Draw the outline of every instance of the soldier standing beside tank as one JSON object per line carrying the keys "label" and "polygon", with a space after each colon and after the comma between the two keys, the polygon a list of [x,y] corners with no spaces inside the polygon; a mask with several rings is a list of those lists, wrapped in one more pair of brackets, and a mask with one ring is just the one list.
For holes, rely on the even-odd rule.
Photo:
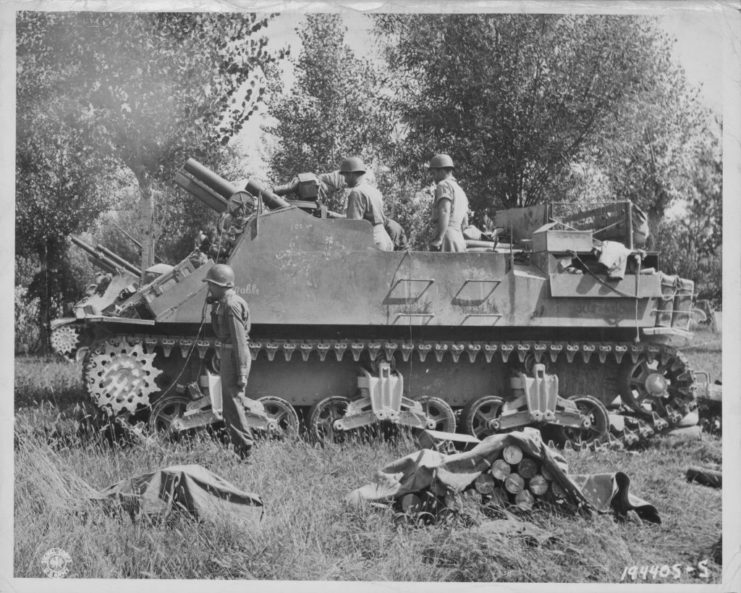
{"label": "soldier standing beside tank", "polygon": [[443,154],[437,154],[430,160],[429,169],[436,184],[435,195],[432,209],[433,239],[431,244],[432,249],[447,252],[466,252],[466,246],[462,231],[468,224],[468,215],[469,203],[465,192],[461,189],[453,175],[454,164],[450,156]]}
{"label": "soldier standing beside tank", "polygon": [[349,189],[347,199],[346,218],[351,219],[361,219],[368,220],[373,226],[373,236],[375,245],[380,249],[386,251],[393,251],[394,246],[384,227],[385,219],[383,212],[383,198],[379,190],[366,183],[364,177],[367,168],[358,157],[350,157],[342,161],[339,171]]}
{"label": "soldier standing beside tank", "polygon": [[253,443],[242,401],[251,366],[251,355],[248,345],[248,338],[250,327],[249,309],[245,301],[234,290],[234,270],[226,264],[216,264],[209,271],[203,282],[207,282],[212,303],[211,320],[214,333],[222,345],[220,351],[220,371],[222,395],[223,417],[231,440],[237,454],[244,459],[249,457]]}

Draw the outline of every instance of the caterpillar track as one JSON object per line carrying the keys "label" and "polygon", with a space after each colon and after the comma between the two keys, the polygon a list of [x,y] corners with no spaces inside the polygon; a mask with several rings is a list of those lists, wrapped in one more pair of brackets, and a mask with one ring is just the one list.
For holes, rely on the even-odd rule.
{"label": "caterpillar track", "polygon": [[[563,395],[591,395],[612,409],[618,394],[622,402],[622,413],[628,416],[625,428],[612,436],[629,446],[641,443],[655,434],[668,431],[694,410],[693,375],[684,356],[674,348],[654,344],[533,341],[410,341],[281,339],[250,341],[254,373],[274,362],[312,364],[312,373],[323,364],[334,363],[324,371],[330,373],[338,366],[371,366],[379,360],[388,361],[400,368],[421,364],[436,365],[447,373],[473,365],[486,366],[500,379],[515,368],[529,369],[533,363],[542,363],[564,380],[560,383]],[[216,370],[215,351],[221,344],[213,338],[127,334],[97,341],[91,347],[84,364],[85,384],[94,403],[115,415],[124,412],[135,413],[150,409],[164,393],[196,381],[205,369]],[[313,408],[325,398],[340,395],[351,402],[356,393],[319,393],[296,408]],[[477,398],[471,397],[455,405],[459,431],[466,425],[466,411]],[[248,394],[255,398],[277,396],[295,402],[294,393],[259,392]],[[415,392],[415,384],[407,383],[412,398],[431,395],[450,401],[446,393]],[[666,382],[661,394],[651,393],[652,383]],[[480,397],[496,392],[494,386]],[[308,418],[312,415],[303,410],[301,416]],[[317,427],[307,426],[311,433]],[[478,438],[486,435],[474,432]]]}

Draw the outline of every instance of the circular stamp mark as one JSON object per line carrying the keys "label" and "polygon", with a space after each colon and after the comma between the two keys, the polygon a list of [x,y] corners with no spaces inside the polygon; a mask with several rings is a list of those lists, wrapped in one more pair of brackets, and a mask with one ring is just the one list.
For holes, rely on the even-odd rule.
{"label": "circular stamp mark", "polygon": [[44,573],[50,578],[63,578],[68,574],[70,565],[72,560],[69,554],[64,550],[60,548],[51,548],[45,552],[41,561]]}

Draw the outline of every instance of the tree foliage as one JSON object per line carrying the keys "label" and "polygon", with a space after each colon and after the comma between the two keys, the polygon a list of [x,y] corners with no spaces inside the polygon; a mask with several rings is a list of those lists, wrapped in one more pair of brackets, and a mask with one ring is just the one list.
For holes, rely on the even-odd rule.
{"label": "tree foliage", "polygon": [[266,130],[277,137],[278,145],[271,158],[272,175],[278,180],[285,181],[302,172],[311,171],[319,173],[336,170],[343,157],[352,155],[361,156],[367,164],[377,162],[379,157],[378,148],[388,142],[394,126],[389,118],[383,115],[383,103],[380,94],[385,85],[378,70],[370,60],[357,58],[345,42],[346,31],[340,14],[309,14],[297,32],[302,45],[299,55],[293,62],[295,81],[290,89],[283,89],[279,80],[275,79],[272,90],[276,97],[267,111],[277,122]]}
{"label": "tree foliage", "polygon": [[73,121],[88,146],[130,170],[144,200],[149,200],[152,189],[169,187],[174,173],[188,156],[195,156],[208,164],[220,162],[225,144],[239,131],[264,97],[263,69],[277,57],[265,50],[267,39],[257,34],[267,25],[268,18],[249,13],[227,14],[204,13],[19,13],[18,38],[19,71],[24,78],[48,78],[47,99],[53,96],[51,118]]}
{"label": "tree foliage", "polygon": [[697,144],[691,183],[682,203],[683,208],[679,215],[665,218],[659,228],[657,246],[663,255],[663,266],[667,271],[694,280],[697,298],[712,299],[717,305],[722,299],[722,166],[720,144],[717,135],[709,129],[705,136],[705,142]]}
{"label": "tree foliage", "polygon": [[498,207],[524,206],[547,200],[570,200],[581,197],[577,165],[609,183],[601,198],[629,198],[663,211],[674,195],[670,178],[684,163],[678,161],[676,150],[695,128],[691,118],[694,97],[688,96],[681,73],[669,64],[669,44],[650,19],[616,16],[555,15],[416,15],[398,14],[378,16],[375,30],[386,45],[386,61],[395,77],[395,108],[405,129],[394,154],[396,164],[410,176],[422,176],[422,166],[434,152],[449,152],[458,165],[457,170],[475,211],[486,214]]}
{"label": "tree foliage", "polygon": [[19,67],[17,90],[16,185],[16,276],[21,282],[23,289],[15,298],[34,303],[33,312],[39,316],[42,345],[46,340],[46,332],[51,316],[58,313],[62,302],[73,298],[81,286],[74,275],[68,273],[66,254],[66,235],[83,229],[94,221],[106,204],[102,186],[111,164],[87,144],[83,135],[68,119],[56,117],[54,108],[59,104],[54,94],[49,94],[47,101],[41,101],[52,83],[50,75],[34,77]]}
{"label": "tree foliage", "polygon": [[[242,127],[264,97],[263,69],[278,58],[266,50],[267,39],[259,34],[270,18],[253,14],[180,13],[20,12],[17,16],[17,77],[18,107],[17,174],[17,231],[19,253],[36,252],[45,278],[41,304],[60,289],[56,263],[50,265],[46,258],[64,259],[64,235],[87,227],[104,208],[105,196],[101,186],[110,181],[107,174],[112,171],[138,190],[141,205],[151,205],[153,191],[165,192],[186,157],[195,156],[210,166],[223,160],[227,143]],[[184,210],[191,210],[192,202],[169,194],[158,219],[156,210],[140,229],[128,228],[144,242],[154,234],[156,220],[162,222],[159,230],[174,251],[183,248],[171,238],[188,232],[173,226],[186,222],[196,224]],[[116,194],[117,187],[108,187],[109,194]]]}
{"label": "tree foliage", "polygon": [[268,19],[249,13],[227,14],[201,13],[19,13],[19,24],[19,65],[31,75],[56,72],[57,91],[64,91],[62,108],[87,130],[92,146],[112,155],[139,177],[148,174],[155,178],[167,179],[174,162],[179,162],[196,150],[207,154],[236,134],[256,108],[265,90],[260,78],[261,69],[275,58],[264,49],[268,39],[254,35],[267,25]]}

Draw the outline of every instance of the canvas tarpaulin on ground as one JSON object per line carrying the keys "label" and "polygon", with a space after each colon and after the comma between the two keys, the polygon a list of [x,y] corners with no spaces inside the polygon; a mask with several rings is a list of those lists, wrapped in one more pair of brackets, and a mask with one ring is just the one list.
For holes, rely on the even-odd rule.
{"label": "canvas tarpaulin on ground", "polygon": [[116,501],[132,515],[165,516],[175,509],[187,512],[199,520],[214,520],[225,517],[235,521],[256,524],[261,520],[263,512],[263,503],[259,496],[242,490],[200,465],[191,464],[172,466],[141,474],[119,481],[101,492],[95,499]]}
{"label": "canvas tarpaulin on ground", "polygon": [[570,503],[583,511],[613,512],[622,517],[632,509],[644,520],[660,523],[660,519],[655,507],[629,492],[630,481],[627,475],[621,472],[574,476],[568,475],[568,467],[565,459],[559,452],[546,446],[537,430],[527,428],[521,431],[489,436],[469,451],[449,455],[432,449],[422,449],[388,464],[376,473],[372,482],[353,491],[345,498],[349,504],[358,504],[365,500],[376,501],[395,499],[410,493],[420,492],[430,488],[434,491],[447,490],[461,492],[471,485],[482,474],[489,469],[507,445],[518,445],[525,455],[539,460],[566,493]]}

